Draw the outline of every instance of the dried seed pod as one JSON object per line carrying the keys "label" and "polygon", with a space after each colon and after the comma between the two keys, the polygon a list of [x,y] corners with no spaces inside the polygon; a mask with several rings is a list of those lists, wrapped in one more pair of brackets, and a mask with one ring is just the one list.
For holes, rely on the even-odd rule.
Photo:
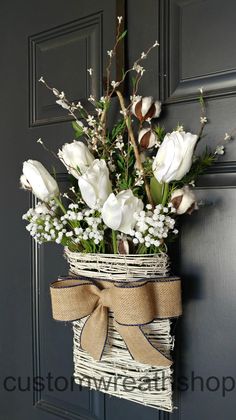
{"label": "dried seed pod", "polygon": [[156,133],[150,128],[143,128],[140,132],[139,134],[138,141],[140,145],[143,149],[148,149],[154,147],[157,143],[158,138]]}
{"label": "dried seed pod", "polygon": [[173,192],[171,196],[171,200],[170,200],[176,210],[176,213],[180,215],[186,213],[191,214],[193,211],[198,209],[198,207],[195,194],[192,192],[188,186],[184,186],[182,189],[178,189]]}
{"label": "dried seed pod", "polygon": [[161,103],[158,101],[154,101],[152,97],[142,97],[144,98],[140,98],[133,104],[132,109],[131,108],[133,114],[142,122],[148,119],[156,118],[160,115],[161,109]]}

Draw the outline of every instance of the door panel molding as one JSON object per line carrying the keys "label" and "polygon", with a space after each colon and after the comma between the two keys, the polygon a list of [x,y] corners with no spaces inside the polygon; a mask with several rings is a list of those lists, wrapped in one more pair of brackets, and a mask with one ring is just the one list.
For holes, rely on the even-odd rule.
{"label": "door panel molding", "polygon": [[[213,51],[216,58],[215,68],[219,70],[213,70],[205,48],[201,52],[201,44],[204,38],[200,36],[201,30],[199,21],[199,34],[192,37],[194,41],[194,46],[190,45],[188,38],[191,34],[190,27],[191,21],[193,25],[197,19],[195,16],[196,10],[199,16],[204,15],[204,9],[209,15],[208,21],[209,23],[211,14],[210,6],[207,10],[207,4],[209,0],[202,1],[170,0],[160,0],[160,12],[161,18],[159,22],[160,26],[160,37],[161,41],[160,46],[161,54],[164,65],[161,70],[160,74],[162,89],[162,100],[167,104],[196,100],[198,97],[199,88],[202,87],[206,97],[218,97],[236,94],[236,62],[229,49],[229,54],[225,56],[226,65],[222,66],[221,54],[217,54],[217,48]],[[191,53],[189,58],[189,52],[193,47],[192,56],[192,60],[198,60],[198,67],[202,66],[202,72],[196,74],[196,70],[191,62]],[[214,8],[219,9],[218,14],[222,15],[220,8],[222,5],[216,3]],[[215,27],[208,30],[217,31],[218,28]],[[213,33],[212,38],[218,35]],[[212,46],[210,40],[209,50]],[[226,39],[224,44],[228,45]],[[209,71],[205,70],[209,67]]]}
{"label": "door panel molding", "polygon": [[[103,12],[99,12],[94,14],[29,37],[29,58],[30,100],[30,127],[37,126],[58,122],[64,122],[72,119],[55,103],[55,97],[42,86],[38,81],[42,75],[45,79],[52,78],[47,82],[54,84],[54,77],[59,82],[64,80],[62,87],[72,92],[77,88],[78,96],[71,99],[75,102],[80,101],[87,106],[87,98],[91,94],[98,98],[101,91],[102,53]],[[67,64],[71,69],[73,64],[76,69],[76,86],[73,77],[71,80],[65,79],[66,69]],[[91,66],[96,76],[92,79],[87,71]],[[57,74],[60,73],[59,80]],[[65,83],[70,83],[66,87]]]}

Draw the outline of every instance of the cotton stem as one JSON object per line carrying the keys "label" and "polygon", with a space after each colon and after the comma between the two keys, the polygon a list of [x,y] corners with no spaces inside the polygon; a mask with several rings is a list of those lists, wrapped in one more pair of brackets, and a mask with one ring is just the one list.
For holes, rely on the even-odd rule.
{"label": "cotton stem", "polygon": [[142,173],[146,193],[148,200],[148,201],[154,208],[154,205],[150,190],[150,188],[145,175],[138,147],[136,143],[131,123],[130,122],[129,116],[127,114],[123,96],[120,91],[116,91],[124,117],[128,132],[130,140],[133,146],[138,170]]}

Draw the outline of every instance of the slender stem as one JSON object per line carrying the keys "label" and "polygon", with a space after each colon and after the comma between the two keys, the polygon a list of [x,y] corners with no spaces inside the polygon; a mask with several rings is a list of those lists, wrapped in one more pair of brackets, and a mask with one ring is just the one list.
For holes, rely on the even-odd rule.
{"label": "slender stem", "polygon": [[66,210],[61,201],[56,195],[54,198],[54,199],[58,206],[59,207],[60,207],[63,213],[66,214]]}
{"label": "slender stem", "polygon": [[163,192],[162,201],[162,205],[165,206],[167,199],[169,191],[169,184],[167,183],[165,183],[163,187]]}
{"label": "slender stem", "polygon": [[137,250],[137,254],[145,254],[147,250],[145,244],[140,244]]}
{"label": "slender stem", "polygon": [[201,123],[200,127],[196,144],[194,150],[195,150],[199,141],[201,140],[202,134],[204,130],[206,124],[206,120],[205,122],[204,119],[206,116],[206,107],[203,95],[201,92],[199,100],[200,104],[200,116],[202,120]]}
{"label": "slender stem", "polygon": [[114,254],[117,254],[118,250],[117,243],[116,231],[112,230],[112,238],[113,250]]}
{"label": "slender stem", "polygon": [[106,138],[106,125],[107,115],[108,105],[110,101],[110,98],[109,100],[107,96],[106,99],[106,103],[104,104],[104,108],[101,115],[100,121],[100,125],[102,128],[102,140],[103,144],[105,144]]}
{"label": "slender stem", "polygon": [[[55,201],[58,205],[64,214],[68,213],[67,212],[61,201],[58,197],[55,196],[54,199]],[[67,222],[69,226],[73,229],[76,227],[76,223],[78,222],[73,222],[68,220]]]}
{"label": "slender stem", "polygon": [[124,117],[128,132],[131,142],[133,146],[137,165],[137,167],[142,174],[146,193],[149,202],[154,208],[154,205],[150,190],[150,188],[145,175],[138,147],[136,143],[132,127],[129,116],[127,114],[123,96],[120,91],[116,91],[116,93],[118,97],[120,103],[121,109],[123,112]]}

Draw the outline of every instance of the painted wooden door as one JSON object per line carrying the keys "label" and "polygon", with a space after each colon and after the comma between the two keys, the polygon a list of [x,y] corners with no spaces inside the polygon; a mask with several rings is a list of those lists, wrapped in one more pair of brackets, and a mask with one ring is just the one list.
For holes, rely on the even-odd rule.
{"label": "painted wooden door", "polygon": [[[2,0],[0,17],[1,75],[0,113],[1,141],[0,167],[1,173],[1,237],[0,350],[0,420],[47,420],[55,418],[90,420],[161,420],[165,419],[182,420],[234,420],[235,416],[235,306],[236,293],[234,260],[236,223],[235,219],[236,153],[235,140],[229,144],[227,155],[201,180],[196,193],[207,205],[183,222],[178,261],[175,269],[183,274],[184,316],[178,327],[175,397],[178,410],[171,415],[92,391],[73,385],[72,332],[70,326],[52,321],[49,294],[49,283],[66,270],[61,248],[54,246],[37,247],[30,242],[20,216],[29,208],[29,198],[17,188],[23,160],[33,157],[49,165],[50,157],[45,154],[36,140],[41,137],[50,149],[57,150],[64,142],[72,139],[71,123],[63,111],[56,107],[52,97],[36,82],[42,74],[53,85],[66,91],[73,100],[84,99],[91,93],[102,93],[104,58],[113,41],[116,15],[122,15],[123,0],[50,0],[15,2]],[[125,55],[127,64],[132,63],[146,47],[158,39],[161,47],[145,63],[147,70],[141,86],[141,93],[159,98],[163,103],[162,123],[169,129],[182,122],[186,129],[196,132],[199,127],[198,89],[202,87],[207,95],[209,121],[200,147],[217,145],[227,133],[236,127],[236,62],[235,47],[236,29],[235,25],[236,3],[232,0],[127,0],[125,7],[128,34]],[[94,85],[90,85],[87,67],[96,67],[100,76]],[[55,162],[55,166],[60,176],[61,184],[66,181],[62,167]]]}

